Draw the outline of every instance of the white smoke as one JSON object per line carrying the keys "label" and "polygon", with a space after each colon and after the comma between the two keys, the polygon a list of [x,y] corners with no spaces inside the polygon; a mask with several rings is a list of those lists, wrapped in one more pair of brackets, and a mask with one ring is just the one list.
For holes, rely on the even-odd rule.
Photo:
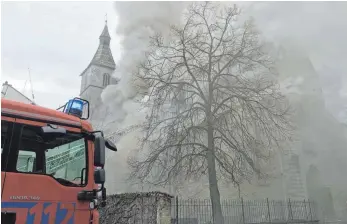
{"label": "white smoke", "polygon": [[[154,34],[159,33],[165,36],[169,31],[171,25],[179,24],[185,4],[184,2],[115,2],[115,8],[119,21],[116,32],[122,39],[121,45],[122,47],[122,54],[121,59],[115,72],[114,76],[119,78],[122,80],[116,85],[110,85],[102,92],[102,97],[103,102],[108,102],[116,99],[118,104],[122,105],[125,101],[134,99],[140,92],[147,92],[146,86],[139,82],[138,80],[134,81],[133,73],[136,72],[137,67],[145,58],[145,54],[148,49],[150,38]],[[142,89],[139,88],[140,85]]]}
{"label": "white smoke", "polygon": [[[117,119],[122,121],[113,128],[117,130],[141,123],[145,120],[145,113],[141,111],[140,104],[137,102],[146,100],[146,96],[142,99],[144,93],[148,91],[143,83],[139,83],[139,80],[134,81],[134,72],[136,72],[137,67],[145,58],[145,54],[148,49],[150,40],[150,36],[159,33],[164,36],[168,35],[171,25],[179,24],[185,6],[188,2],[115,2],[114,5],[118,20],[118,25],[116,29],[116,34],[122,38],[121,43],[121,58],[113,75],[121,81],[116,85],[110,85],[105,88],[101,96],[104,104],[109,104],[114,110],[123,111],[117,114],[123,116]],[[128,171],[126,162],[129,153],[137,147],[137,138],[141,133],[135,131],[121,137],[117,144],[119,151],[115,154],[109,155],[106,167],[108,171],[107,176],[107,186],[109,193],[136,190],[124,181]]]}
{"label": "white smoke", "polygon": [[[240,3],[246,16],[251,15],[255,18],[256,24],[267,40],[279,47],[282,45],[291,51],[286,53],[292,54],[282,64],[281,88],[284,93],[294,97],[310,111],[301,119],[307,119],[303,125],[303,137],[308,145],[304,146],[320,153],[313,162],[319,163],[321,168],[327,169],[323,174],[332,185],[341,186],[346,186],[345,182],[336,180],[342,175],[336,168],[338,164],[345,168],[341,162],[333,163],[334,155],[333,151],[342,158],[347,154],[342,151],[342,139],[338,137],[341,128],[328,117],[328,113],[323,106],[317,110],[311,109],[308,100],[323,96],[316,93],[310,92],[312,86],[317,86],[320,78],[317,71],[325,64],[335,68],[344,73],[347,69],[346,59],[347,45],[343,44],[347,37],[347,32],[343,33],[343,27],[347,27],[346,3],[308,2],[261,2],[253,3],[245,2]],[[139,105],[132,102],[139,91],[132,82],[133,72],[137,66],[145,57],[150,35],[160,32],[164,35],[168,30],[169,26],[180,22],[181,14],[187,3],[177,2],[116,2],[115,7],[119,21],[116,33],[122,37],[122,56],[114,75],[121,79],[120,84],[108,86],[102,94],[103,102],[113,101],[120,108],[126,111],[123,123],[124,126],[140,122],[143,117],[132,117],[138,114]],[[128,151],[135,147],[136,132],[121,139],[119,148],[126,149],[120,154],[114,156],[125,158]],[[308,76],[310,67],[316,70],[315,76]],[[119,169],[117,165],[110,165],[109,170]],[[121,187],[113,186],[111,191],[118,191]],[[123,159],[121,169],[127,169]],[[329,159],[330,163],[326,164],[323,159]],[[332,75],[329,79],[335,79]],[[114,181],[108,182],[113,185]],[[311,83],[315,85],[307,85]]]}
{"label": "white smoke", "polygon": [[[182,16],[182,12],[187,3],[184,2],[115,2],[114,6],[118,17],[118,25],[115,32],[122,38],[121,43],[121,58],[115,71],[113,76],[121,80],[117,85],[110,85],[105,88],[101,95],[102,101],[106,104],[112,104],[112,107],[123,112],[123,116],[119,119],[123,120],[117,127],[119,130],[127,127],[138,124],[144,121],[145,115],[141,109],[139,101],[144,101],[143,97],[148,90],[146,86],[134,77],[134,73],[141,62],[145,59],[145,55],[149,47],[150,37],[158,33],[165,36],[169,33],[171,25],[179,24]],[[129,144],[137,142],[133,140]]]}

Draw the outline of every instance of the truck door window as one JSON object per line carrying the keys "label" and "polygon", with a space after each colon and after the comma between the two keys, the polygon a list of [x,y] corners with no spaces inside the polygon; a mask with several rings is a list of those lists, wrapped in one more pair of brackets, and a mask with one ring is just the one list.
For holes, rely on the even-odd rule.
{"label": "truck door window", "polygon": [[6,142],[9,140],[8,137],[8,123],[10,122],[4,121],[2,119],[1,124],[1,153],[2,155],[3,149],[4,147]]}
{"label": "truck door window", "polygon": [[81,185],[85,185],[86,181],[86,143],[83,137],[74,141],[64,144],[58,146],[52,149],[48,149],[46,152],[46,172],[56,178],[60,178]]}
{"label": "truck door window", "polygon": [[82,134],[80,133],[67,132],[65,135],[57,137],[48,136],[44,136],[40,126],[22,125],[18,155],[17,160],[17,172],[32,172],[38,174],[45,174],[56,180],[62,185],[75,187],[87,185],[87,142]]}
{"label": "truck door window", "polygon": [[8,159],[8,156],[10,148],[11,143],[11,139],[13,128],[13,122],[10,122],[5,120],[1,120],[1,171],[5,171]]}

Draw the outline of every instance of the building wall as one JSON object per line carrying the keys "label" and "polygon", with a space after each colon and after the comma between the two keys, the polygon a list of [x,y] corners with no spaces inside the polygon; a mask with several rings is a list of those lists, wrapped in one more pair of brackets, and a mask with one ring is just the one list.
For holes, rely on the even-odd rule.
{"label": "building wall", "polygon": [[[82,82],[81,89],[81,93],[85,90],[88,85],[94,85],[102,88],[106,87],[103,84],[103,75],[105,74],[109,74],[111,78],[111,76],[114,70],[106,67],[91,65],[82,75]],[[110,79],[110,83],[111,85],[111,81]]]}
{"label": "building wall", "polygon": [[[119,80],[112,76],[114,70],[109,68],[104,67],[100,66],[92,65],[82,74],[81,87],[81,91],[80,96],[81,98],[89,101],[90,109],[90,120],[93,126],[100,126],[100,123],[103,123],[103,121],[106,121],[107,113],[106,111],[108,106],[102,102],[101,96],[102,92],[108,85],[117,84]],[[106,73],[109,77],[109,82],[105,82],[104,78]]]}
{"label": "building wall", "polygon": [[31,100],[23,94],[17,90],[11,85],[6,82],[3,85],[1,93],[1,98],[12,100],[25,103],[32,104],[33,104],[33,101]]}

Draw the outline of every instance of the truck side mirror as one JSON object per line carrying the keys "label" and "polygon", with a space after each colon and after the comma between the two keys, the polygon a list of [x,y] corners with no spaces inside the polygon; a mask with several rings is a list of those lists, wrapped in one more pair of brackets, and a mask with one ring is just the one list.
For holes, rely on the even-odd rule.
{"label": "truck side mirror", "polygon": [[117,148],[115,144],[112,144],[114,143],[109,140],[106,140],[105,144],[107,148],[113,151],[117,151]]}
{"label": "truck side mirror", "polygon": [[97,135],[96,137],[95,135],[94,146],[94,166],[96,166],[103,167],[105,164],[105,141],[103,137],[104,136]]}
{"label": "truck side mirror", "polygon": [[105,182],[105,170],[103,169],[96,169],[94,172],[94,179],[96,184],[104,184]]}

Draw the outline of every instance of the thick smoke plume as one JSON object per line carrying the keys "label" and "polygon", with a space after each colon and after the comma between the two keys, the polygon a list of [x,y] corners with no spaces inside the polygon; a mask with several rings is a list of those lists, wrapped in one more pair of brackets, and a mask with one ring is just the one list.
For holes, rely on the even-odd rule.
{"label": "thick smoke plume", "polygon": [[[332,116],[343,112],[337,109],[343,108],[342,98],[347,94],[343,87],[347,87],[346,75],[347,67],[346,46],[347,34],[342,28],[347,26],[347,2],[341,2],[267,2],[251,3],[245,2],[240,4],[244,9],[245,16],[253,16],[259,29],[267,40],[272,43],[278,53],[281,87],[288,96],[293,104],[302,113],[298,113],[297,121],[300,125],[298,135],[301,145],[302,171],[304,177],[310,164],[316,165],[321,173],[323,181],[322,185],[331,187],[334,199],[346,197],[341,189],[347,189],[347,179],[345,175],[347,154],[346,147],[346,141],[347,129]],[[132,119],[132,115],[138,113],[139,105],[132,102],[139,90],[133,84],[132,73],[139,62],[144,59],[150,35],[160,32],[164,35],[172,24],[179,23],[184,9],[188,3],[174,2],[116,2],[115,7],[119,22],[116,33],[122,37],[122,58],[114,75],[122,80],[118,85],[107,87],[102,96],[104,102],[116,101],[117,109],[121,108],[126,111],[123,126],[134,124],[141,121],[141,119]],[[132,133],[119,142],[119,148],[129,151],[134,148],[136,133]],[[114,180],[109,182],[111,191],[124,191],[127,187]],[[108,170],[122,169],[120,176],[126,173],[126,164],[113,163]],[[332,104],[338,104],[336,111],[330,109]],[[115,157],[122,157],[124,162],[124,158],[120,151]],[[236,189],[225,189],[226,193]],[[183,194],[189,191],[182,189]],[[335,89],[337,94],[332,94]],[[262,198],[267,196],[261,194]],[[196,184],[202,186],[200,182]]]}
{"label": "thick smoke plume", "polygon": [[[346,77],[347,65],[343,61],[347,60],[345,53],[347,49],[343,39],[347,37],[347,33],[339,28],[347,26],[347,2],[318,2],[258,2],[244,4],[246,13],[253,16],[258,27],[267,39],[276,46],[278,54],[281,86],[291,101],[296,110],[297,132],[298,143],[293,149],[300,155],[302,175],[308,189],[310,184],[305,179],[313,179],[309,171],[310,167],[315,167],[320,176],[320,182],[310,183],[317,187],[324,187],[330,190],[335,210],[336,217],[342,219],[347,217],[342,210],[346,208],[345,203],[347,199],[347,179],[345,173],[347,169],[347,152],[346,148],[347,140],[347,126],[341,123],[346,121],[346,103],[344,95],[347,91],[346,86],[347,81]],[[321,200],[321,206],[325,206]]]}
{"label": "thick smoke plume", "polygon": [[104,102],[108,102],[115,99],[117,100],[117,104],[122,105],[125,101],[134,99],[140,91],[142,93],[147,91],[146,86],[133,79],[133,73],[144,58],[149,45],[150,37],[158,33],[165,35],[169,30],[171,25],[179,23],[185,3],[181,2],[115,2],[115,8],[118,18],[118,24],[116,32],[122,39],[121,43],[122,49],[121,59],[114,75],[120,79],[120,83],[117,85],[111,85],[106,88],[103,93],[102,96]]}
{"label": "thick smoke plume", "polygon": [[[117,67],[113,76],[121,80],[117,85],[110,85],[102,92],[102,101],[112,107],[114,111],[122,111],[122,113],[114,113],[121,122],[114,125],[116,129],[110,132],[136,125],[144,121],[146,115],[141,112],[139,101],[148,90],[146,86],[134,79],[133,72],[136,71],[138,65],[145,59],[145,55],[149,45],[150,36],[159,33],[165,37],[168,32],[171,25],[179,24],[184,8],[188,2],[115,2],[114,6],[118,20],[118,25],[116,29],[116,34],[122,38],[121,43],[121,60],[117,63]],[[139,133],[135,131],[122,137],[117,144],[119,151],[116,155],[111,155],[108,158],[108,170],[116,170],[116,172],[108,173],[108,180],[107,182],[109,193],[130,190],[129,186],[124,180],[128,172],[126,161],[129,152],[136,148],[136,144]]]}

